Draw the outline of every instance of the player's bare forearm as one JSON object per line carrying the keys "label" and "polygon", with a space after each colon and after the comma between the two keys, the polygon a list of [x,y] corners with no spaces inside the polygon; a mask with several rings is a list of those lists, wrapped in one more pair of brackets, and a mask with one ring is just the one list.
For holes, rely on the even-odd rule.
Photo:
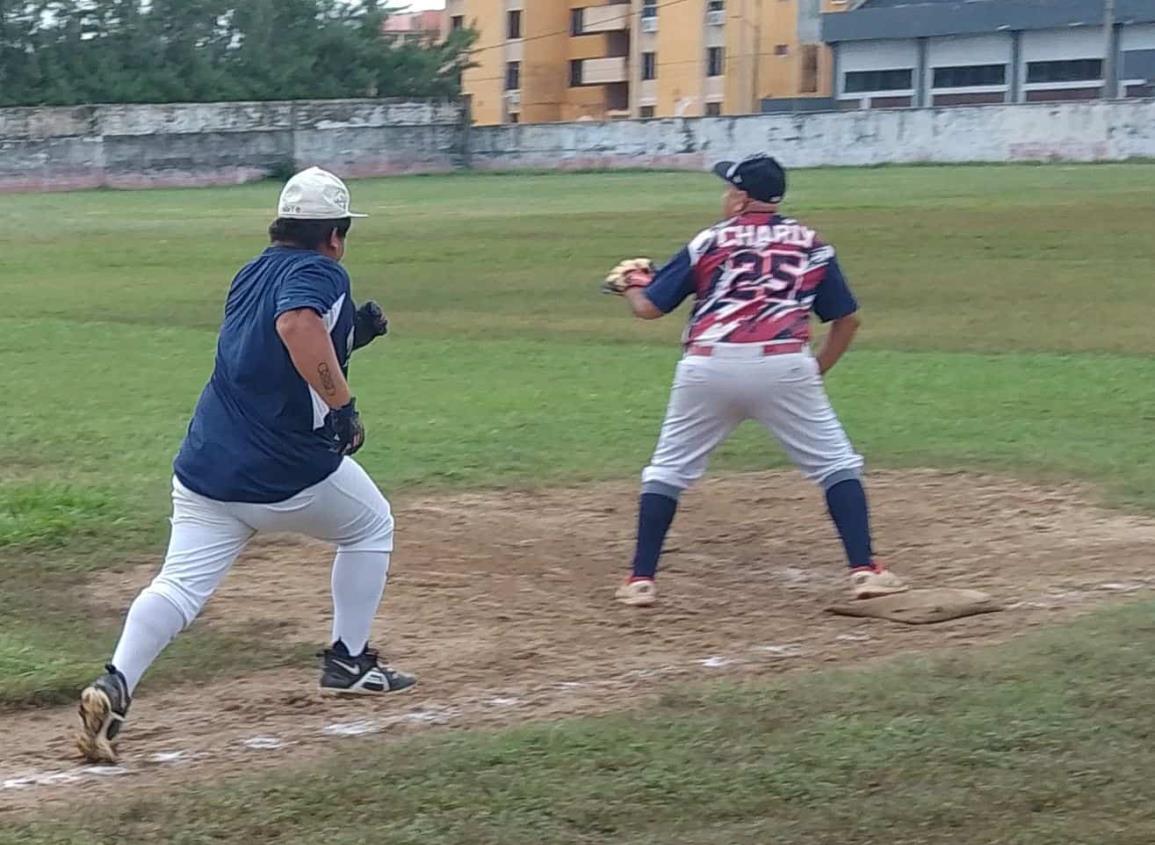
{"label": "player's bare forearm", "polygon": [[644,288],[638,287],[625,289],[623,294],[635,316],[641,319],[651,320],[664,316],[663,312],[645,295]]}
{"label": "player's bare forearm", "polygon": [[348,404],[351,398],[351,392],[340,366],[332,341],[321,317],[311,309],[305,308],[286,312],[277,318],[276,329],[287,349],[294,365],[298,372],[331,408],[340,408]]}
{"label": "player's bare forearm", "polygon": [[857,314],[852,314],[833,321],[824,343],[817,356],[820,372],[824,374],[834,367],[848,349],[861,324]]}

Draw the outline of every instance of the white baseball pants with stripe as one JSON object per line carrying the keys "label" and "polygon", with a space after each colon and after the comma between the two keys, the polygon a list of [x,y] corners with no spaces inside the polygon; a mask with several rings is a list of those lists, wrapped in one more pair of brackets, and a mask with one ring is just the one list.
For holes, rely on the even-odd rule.
{"label": "white baseball pants with stripe", "polygon": [[651,463],[643,472],[643,491],[659,493],[674,498],[700,478],[706,470],[710,454],[746,419],[756,420],[778,441],[790,459],[807,477],[827,489],[844,480],[860,477],[864,459],[855,452],[828,399],[816,360],[809,351],[766,356],[757,343],[714,347],[711,357],[685,356],[678,364],[667,412]]}

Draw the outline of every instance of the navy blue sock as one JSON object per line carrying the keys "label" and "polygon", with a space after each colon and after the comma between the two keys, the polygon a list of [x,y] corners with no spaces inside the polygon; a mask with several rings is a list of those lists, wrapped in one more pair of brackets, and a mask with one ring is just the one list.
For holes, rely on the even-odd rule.
{"label": "navy blue sock", "polygon": [[873,552],[871,544],[868,507],[864,487],[858,479],[849,479],[838,483],[826,490],[826,499],[830,515],[837,529],[845,549],[849,565],[853,567],[871,566],[873,562]]}
{"label": "navy blue sock", "polygon": [[637,545],[633,565],[633,578],[654,578],[665,538],[674,517],[678,503],[676,499],[656,493],[643,493],[640,498],[638,525]]}

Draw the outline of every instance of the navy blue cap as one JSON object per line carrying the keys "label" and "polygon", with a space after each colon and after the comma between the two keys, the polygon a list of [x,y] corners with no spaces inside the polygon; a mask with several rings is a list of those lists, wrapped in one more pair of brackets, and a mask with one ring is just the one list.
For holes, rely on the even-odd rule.
{"label": "navy blue cap", "polygon": [[786,192],[786,174],[779,162],[769,155],[760,153],[748,157],[740,161],[721,161],[713,167],[714,174],[749,195],[752,199],[767,203],[780,203]]}

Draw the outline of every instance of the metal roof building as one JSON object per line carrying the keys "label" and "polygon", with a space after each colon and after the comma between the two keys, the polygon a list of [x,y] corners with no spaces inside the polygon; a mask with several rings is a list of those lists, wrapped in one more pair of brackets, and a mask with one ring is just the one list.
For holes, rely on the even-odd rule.
{"label": "metal roof building", "polygon": [[[834,53],[834,99],[840,108],[930,106],[983,103],[1028,102],[1097,98],[1103,95],[1141,97],[1155,95],[1155,0],[1116,0],[1114,23],[1109,36],[1104,25],[1104,0],[864,0],[849,10],[822,15],[822,37]],[[1113,79],[1103,78],[1113,65]]]}

